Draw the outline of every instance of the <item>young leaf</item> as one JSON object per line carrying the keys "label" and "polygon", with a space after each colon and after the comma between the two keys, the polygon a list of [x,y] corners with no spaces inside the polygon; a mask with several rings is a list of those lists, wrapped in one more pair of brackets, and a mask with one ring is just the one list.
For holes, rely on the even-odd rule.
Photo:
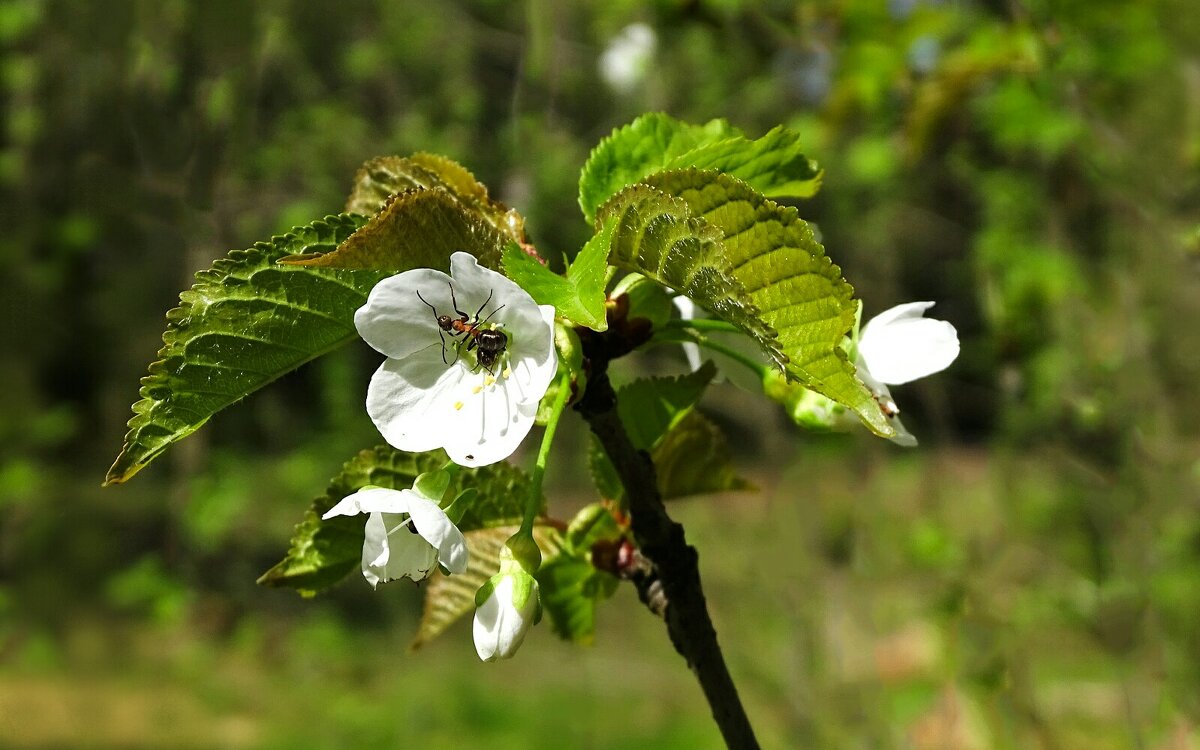
{"label": "young leaf", "polygon": [[524,242],[524,237],[520,217],[506,206],[490,197],[486,187],[475,178],[473,174],[461,165],[447,157],[421,152],[408,157],[390,156],[378,157],[367,162],[359,169],[345,211],[370,216],[376,214],[385,206],[392,195],[415,189],[443,188],[470,211],[477,213],[495,229],[509,235],[513,241]]}
{"label": "young leaf", "polygon": [[213,414],[284,374],[355,337],[353,314],[384,274],[364,271],[319,270],[278,265],[277,260],[302,253],[333,249],[366,221],[359,216],[339,215],[321,220],[217,260],[211,269],[196,274],[197,284],[180,295],[180,306],[168,312],[164,345],[141,383],[139,402],[135,403],[123,449],[106,476],[106,484],[124,482],[170,446],[202,426]]}
{"label": "young leaf", "polygon": [[616,590],[619,580],[609,573],[596,569],[587,557],[563,554],[543,563],[537,574],[544,611],[549,616],[553,629],[560,637],[581,645],[590,645],[594,640],[596,609],[599,602],[610,597]]}
{"label": "young leaf", "polygon": [[559,555],[543,564],[537,574],[542,596],[542,603],[556,633],[565,639],[585,645],[592,643],[594,635],[596,605],[614,593],[619,582],[612,574],[595,568],[592,563],[592,547],[597,541],[618,539],[623,535],[623,531],[610,511],[603,504],[595,503],[581,509],[572,520],[565,534],[563,547]]}
{"label": "young leaf", "polygon": [[465,251],[477,256],[480,265],[493,269],[498,268],[502,249],[513,240],[492,226],[477,212],[467,208],[445,189],[439,187],[431,189],[413,189],[391,196],[383,208],[360,229],[331,251],[310,253],[281,261],[286,264],[308,267],[367,269],[393,274],[416,268],[448,270],[450,255],[457,251]]}
{"label": "young leaf", "polygon": [[665,500],[692,495],[726,491],[755,489],[753,485],[736,475],[727,442],[721,430],[697,410],[692,410],[685,414],[671,429],[651,453],[655,468],[658,487]]}
{"label": "young leaf", "polygon": [[798,134],[779,126],[757,140],[751,140],[722,120],[714,120],[702,126],[687,124],[661,114],[655,113],[642,116],[629,125],[615,131],[595,148],[586,163],[580,181],[580,204],[587,219],[592,222],[600,205],[622,189],[657,171],[692,167],[726,172],[746,182],[754,189],[768,196],[812,197],[819,189],[822,173],[816,163],[804,155]]}
{"label": "young leaf", "polygon": [[579,203],[588,222],[594,222],[598,207],[623,188],[637,182],[647,175],[664,168],[674,159],[701,146],[710,145],[742,134],[723,120],[715,119],[703,125],[695,125],[683,122],[661,113],[651,113],[640,116],[628,125],[615,130],[594,148],[583,168],[580,180]]}
{"label": "young leaf", "polygon": [[[785,373],[816,391],[852,409],[873,432],[886,438],[896,433],[867,388],[854,376],[855,370],[841,346],[844,336],[853,328],[857,311],[852,288],[841,275],[841,270],[825,254],[809,226],[793,208],[779,206],[733,177],[708,171],[684,170],[658,173],[647,180],[647,184],[685,201],[692,211],[707,224],[718,228],[724,235],[723,249],[734,277],[773,336],[759,342],[765,350],[783,364]],[[735,324],[740,323],[708,307],[711,312]],[[743,328],[754,337],[756,331]],[[692,301],[705,306],[700,298]]]}
{"label": "young leaf", "polygon": [[[418,475],[445,466],[448,457],[442,452],[406,453],[384,445],[360,453],[345,464],[323,495],[315,499],[294,532],[286,557],[257,580],[262,585],[296,588],[302,595],[309,596],[337,582],[360,565],[364,535],[365,516],[337,516],[324,521],[321,516],[343,498],[368,485],[403,490],[411,486]],[[518,522],[522,516],[524,501],[530,491],[529,478],[525,473],[505,462],[478,468],[460,468],[449,488],[452,496],[471,486],[478,491],[457,525],[463,532]]]}
{"label": "young leaf", "polygon": [[[464,533],[470,554],[467,572],[450,576],[436,573],[428,582],[421,621],[416,635],[410,646],[414,650],[426,644],[442,633],[458,619],[474,610],[476,591],[499,570],[499,552],[504,543],[517,531],[518,525],[474,530]],[[534,525],[533,534],[545,561],[550,562],[560,553],[561,535],[557,529],[544,525]]]}
{"label": "young leaf", "polygon": [[[659,444],[693,408],[716,373],[715,365],[707,360],[700,369],[683,376],[649,378],[638,380],[617,390],[617,407],[620,418],[636,448],[650,451],[653,457]],[[624,494],[617,474],[609,459],[597,441],[593,438],[588,453],[590,473],[601,497],[618,501]],[[660,480],[660,490],[664,487]]]}
{"label": "young leaf", "polygon": [[635,447],[642,450],[651,450],[667,432],[695,406],[716,373],[715,365],[709,359],[698,369],[686,375],[670,377],[655,377],[640,379],[617,389],[617,402],[618,414]]}
{"label": "young leaf", "polygon": [[608,253],[613,226],[606,223],[583,247],[563,277],[554,273],[514,244],[507,246],[502,257],[504,272],[530,294],[538,304],[553,305],[559,315],[572,323],[603,331],[607,329],[604,292]]}

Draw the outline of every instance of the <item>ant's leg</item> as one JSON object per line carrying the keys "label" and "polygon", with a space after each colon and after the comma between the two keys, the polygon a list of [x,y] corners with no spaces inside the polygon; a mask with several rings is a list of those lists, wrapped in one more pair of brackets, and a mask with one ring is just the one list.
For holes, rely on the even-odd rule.
{"label": "ant's leg", "polygon": [[[489,296],[480,307],[477,311],[474,317],[475,325],[479,325],[479,316],[487,305],[491,300],[494,294],[494,290],[489,290]],[[489,318],[491,317],[489,314]]]}
{"label": "ant's leg", "polygon": [[507,305],[500,305],[487,316],[483,321],[479,321],[476,325],[476,327],[480,326],[487,323],[496,313],[503,309]]}
{"label": "ant's leg", "polygon": [[[446,358],[446,349],[445,334],[439,324],[439,336],[441,343],[443,364],[450,364]],[[437,312],[435,307],[423,298],[418,289],[416,293],[419,299],[425,304],[431,308],[435,317],[435,321],[437,318]]]}
{"label": "ant's leg", "polygon": [[458,308],[453,285],[449,282],[447,282],[449,287],[453,306],[455,311],[460,317],[460,321],[466,322],[470,319],[466,313]]}

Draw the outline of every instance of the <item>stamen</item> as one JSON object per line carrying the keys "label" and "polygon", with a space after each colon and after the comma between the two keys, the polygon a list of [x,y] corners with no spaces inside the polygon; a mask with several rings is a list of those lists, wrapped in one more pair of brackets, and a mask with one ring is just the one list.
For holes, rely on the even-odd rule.
{"label": "stamen", "polygon": [[482,385],[478,385],[473,388],[472,391],[473,394],[478,394],[483,390],[483,386]]}
{"label": "stamen", "polygon": [[407,516],[405,520],[398,524],[393,528],[387,531],[387,536],[391,537],[390,536],[394,533],[406,527],[411,525],[412,520],[411,516]]}
{"label": "stamen", "polygon": [[455,410],[460,410],[464,407],[464,403],[461,401],[457,401],[454,405]]}
{"label": "stamen", "polygon": [[512,374],[511,366],[506,366],[502,374],[503,378],[511,378]]}
{"label": "stamen", "polygon": [[484,384],[486,386],[490,386],[495,384],[496,380],[493,376],[489,375],[485,377]]}

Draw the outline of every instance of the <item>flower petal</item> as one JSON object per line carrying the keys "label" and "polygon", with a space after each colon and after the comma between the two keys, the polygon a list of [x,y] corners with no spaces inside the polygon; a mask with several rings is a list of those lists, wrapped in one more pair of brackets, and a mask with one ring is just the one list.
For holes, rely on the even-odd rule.
{"label": "flower petal", "polygon": [[403,513],[408,512],[408,500],[401,491],[377,487],[370,487],[361,489],[345,498],[321,515],[324,520],[335,516],[352,515],[363,513]]}
{"label": "flower petal", "polygon": [[387,359],[378,369],[369,384],[366,403],[368,413],[385,440],[397,449],[416,452],[432,450],[442,446],[447,419],[454,411],[454,404],[459,402],[464,378],[469,372],[461,362],[448,366],[442,362],[441,344],[434,344],[403,359]]}
{"label": "flower petal", "polygon": [[[537,410],[538,400],[521,401],[519,388],[514,379],[502,376],[498,381],[479,373],[480,380],[462,401],[456,402],[462,404],[446,422],[441,445],[453,461],[461,466],[477,467],[497,462],[511,455],[532,428]],[[488,380],[495,380],[489,386]]]}
{"label": "flower petal", "polygon": [[372,347],[391,358],[403,358],[435,341],[450,338],[439,329],[437,315],[455,315],[450,292],[450,277],[445,273],[431,269],[414,269],[382,280],[372,288],[366,303],[354,313],[357,332]]}
{"label": "flower petal", "polygon": [[452,573],[462,573],[466,571],[468,560],[468,552],[464,536],[438,505],[415,492],[408,491],[409,512],[415,529],[438,553],[438,561]]}
{"label": "flower petal", "polygon": [[956,331],[949,322],[920,317],[934,302],[916,302],[891,308],[868,322],[861,332],[858,349],[862,361],[875,379],[885,384],[898,385],[941,371],[950,365],[958,355],[960,349]]}
{"label": "flower petal", "polygon": [[425,580],[436,569],[438,560],[437,550],[407,522],[407,517],[382,513],[384,522],[389,532],[386,542],[388,549],[388,557],[375,568],[381,581],[385,582],[407,577],[415,581]]}
{"label": "flower petal", "polygon": [[373,588],[377,587],[380,577],[377,566],[385,564],[389,554],[386,529],[382,514],[373,512],[368,518],[364,530],[365,537],[362,553],[361,567],[363,576]]}

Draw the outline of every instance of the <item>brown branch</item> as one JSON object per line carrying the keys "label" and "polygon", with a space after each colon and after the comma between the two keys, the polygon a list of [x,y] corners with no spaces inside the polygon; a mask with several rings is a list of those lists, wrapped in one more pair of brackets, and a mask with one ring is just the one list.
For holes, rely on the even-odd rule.
{"label": "brown branch", "polygon": [[[739,750],[760,748],[722,655],[702,590],[696,550],[687,544],[683,527],[669,517],[658,491],[653,463],[647,453],[635,449],[616,412],[616,397],[607,374],[608,361],[633,349],[645,333],[610,320],[610,332],[602,336],[589,331],[581,337],[590,374],[584,395],[575,406],[600,441],[620,477],[628,502],[632,532],[642,555],[650,561],[656,574],[635,579],[642,601],[653,607],[652,602],[666,600],[664,615],[670,639],[697,678],[728,748]],[[661,585],[661,594],[653,589]]]}

